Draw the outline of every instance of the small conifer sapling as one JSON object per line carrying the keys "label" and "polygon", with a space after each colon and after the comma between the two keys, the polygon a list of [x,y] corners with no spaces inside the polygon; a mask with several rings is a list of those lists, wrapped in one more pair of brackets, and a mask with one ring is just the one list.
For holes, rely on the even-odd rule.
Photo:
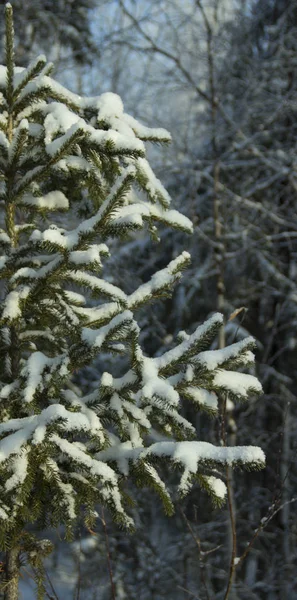
{"label": "small conifer sapling", "polygon": [[[87,526],[93,527],[98,504],[107,507],[116,523],[128,528],[134,528],[127,504],[126,480],[151,488],[159,494],[168,514],[173,512],[172,500],[157,467],[164,461],[171,461],[181,472],[179,491],[184,495],[195,480],[219,503],[224,500],[226,489],[222,480],[211,473],[225,464],[259,468],[265,463],[262,449],[252,446],[226,448],[195,440],[195,428],[180,414],[181,402],[188,399],[199,409],[215,414],[218,408],[218,395],[226,395],[233,400],[246,400],[262,390],[255,376],[239,373],[238,369],[253,363],[254,339],[248,338],[221,350],[209,350],[209,345],[222,325],[222,315],[216,314],[189,335],[182,333],[174,348],[155,358],[145,356],[139,341],[139,327],[135,315],[139,307],[170,292],[191,259],[186,251],[129,295],[102,276],[102,263],[109,254],[108,242],[114,237],[123,238],[146,226],[155,237],[158,222],[190,233],[193,227],[188,219],[170,208],[170,197],[153,172],[146,158],[145,142],[167,143],[171,137],[165,130],[146,128],[125,112],[120,98],[110,92],[97,97],[80,97],[59,84],[50,76],[52,65],[41,55],[27,68],[15,67],[14,62],[12,7],[6,4],[6,66],[0,66],[0,198],[1,204],[0,259],[1,300],[0,313],[0,473],[0,546],[6,553],[6,568],[3,589],[6,600],[18,599],[19,552],[32,553],[32,539],[27,530],[28,524],[56,527],[63,523],[68,533],[82,513]],[[107,371],[102,374],[95,390],[87,395],[72,384],[73,375],[101,354],[126,355],[127,369],[120,378]],[[149,435],[154,429],[165,440],[150,444]],[[44,592],[40,578],[38,595],[42,598]]]}

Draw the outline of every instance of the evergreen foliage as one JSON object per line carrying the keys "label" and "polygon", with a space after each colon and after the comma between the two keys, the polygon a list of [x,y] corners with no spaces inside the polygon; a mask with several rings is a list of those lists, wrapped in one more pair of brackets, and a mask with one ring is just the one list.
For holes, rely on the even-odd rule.
{"label": "evergreen foliage", "polygon": [[[16,545],[29,522],[55,527],[63,522],[69,532],[83,511],[86,524],[91,528],[96,517],[96,504],[107,506],[116,522],[128,528],[133,527],[125,485],[128,477],[138,486],[150,487],[159,493],[168,514],[173,510],[172,499],[157,469],[160,463],[169,461],[181,471],[180,493],[187,493],[192,481],[197,481],[219,504],[225,497],[225,484],[211,473],[226,464],[258,468],[263,466],[264,456],[260,448],[251,446],[226,448],[195,440],[195,429],[181,414],[181,400],[188,399],[198,408],[215,414],[218,410],[218,396],[242,401],[262,390],[257,378],[237,371],[253,363],[253,338],[248,338],[223,350],[208,350],[222,323],[222,315],[216,314],[189,335],[182,333],[174,348],[155,358],[145,357],[139,341],[140,332],[134,312],[145,303],[168,294],[190,261],[185,251],[130,295],[100,275],[103,259],[108,257],[112,237],[124,238],[147,226],[154,238],[158,222],[190,233],[193,227],[188,219],[170,208],[170,197],[147,163],[144,141],[167,143],[171,138],[165,130],[144,127],[124,112],[120,98],[110,92],[94,98],[79,97],[57,83],[50,75],[52,68],[41,55],[27,68],[15,67],[11,5],[6,5],[6,67],[0,67],[1,108],[0,123],[1,206],[2,210],[0,273],[2,290],[0,324],[1,347],[0,380],[0,473],[0,544],[3,549]],[[87,396],[73,384],[73,375],[101,353],[124,357],[125,370],[119,378],[106,371],[95,390]],[[150,436],[156,430],[163,441],[152,443]]]}

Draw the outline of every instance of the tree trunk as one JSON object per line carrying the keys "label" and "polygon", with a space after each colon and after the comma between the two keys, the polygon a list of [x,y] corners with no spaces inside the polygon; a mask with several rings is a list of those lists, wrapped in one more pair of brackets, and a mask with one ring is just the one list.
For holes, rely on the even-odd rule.
{"label": "tree trunk", "polygon": [[290,438],[291,434],[290,427],[290,405],[288,401],[283,428],[283,443],[281,469],[282,493],[282,505],[281,517],[283,528],[283,538],[282,542],[283,549],[281,580],[281,599],[285,600],[290,597],[290,590],[291,568],[292,568],[291,561],[290,534],[290,506],[289,502],[290,498],[290,479],[289,475],[290,461]]}
{"label": "tree trunk", "polygon": [[6,552],[5,575],[6,582],[5,583],[4,596],[4,600],[18,600],[19,596],[18,590],[19,588],[19,571],[20,567],[19,558],[20,549],[18,545],[17,547],[12,548]]}

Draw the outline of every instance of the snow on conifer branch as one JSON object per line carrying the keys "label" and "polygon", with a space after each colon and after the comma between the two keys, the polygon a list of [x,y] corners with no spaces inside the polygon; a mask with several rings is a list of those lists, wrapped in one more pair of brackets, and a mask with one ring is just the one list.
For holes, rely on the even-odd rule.
{"label": "snow on conifer branch", "polygon": [[[126,478],[158,491],[168,513],[173,509],[170,495],[158,471],[159,462],[169,461],[181,471],[180,490],[184,494],[195,479],[214,497],[222,501],[225,486],[209,472],[225,464],[259,468],[264,464],[264,455],[258,447],[220,448],[195,440],[195,427],[181,415],[182,402],[189,399],[197,407],[216,414],[218,394],[227,394],[239,400],[261,392],[261,386],[254,376],[237,372],[254,361],[251,338],[220,351],[208,350],[222,323],[222,315],[215,314],[162,355],[154,358],[146,356],[141,346],[136,311],[142,305],[171,292],[191,259],[186,251],[130,294],[105,278],[102,261],[109,256],[108,238],[132,232],[145,226],[151,231],[160,223],[188,232],[192,231],[191,221],[170,207],[171,198],[153,172],[145,156],[145,141],[166,142],[171,138],[165,130],[144,127],[125,113],[120,97],[110,93],[89,99],[72,93],[49,76],[50,67],[42,55],[26,69],[13,66],[11,9],[7,7],[7,67],[0,67],[0,90],[3,96],[1,112],[0,160],[4,206],[0,234],[0,277],[4,292],[0,308],[0,474],[0,528],[3,540],[28,517],[28,509],[34,495],[33,522],[46,519],[54,526],[62,522],[71,527],[88,498],[86,520],[93,518],[96,503],[106,505],[117,522],[131,528],[132,520],[126,509],[124,486]],[[86,395],[83,386],[73,391],[72,377],[96,357],[114,353],[124,354],[126,368],[120,378],[106,371],[91,394]],[[154,444],[148,441],[155,430],[164,440]],[[80,221],[75,221],[75,214],[84,215]]]}

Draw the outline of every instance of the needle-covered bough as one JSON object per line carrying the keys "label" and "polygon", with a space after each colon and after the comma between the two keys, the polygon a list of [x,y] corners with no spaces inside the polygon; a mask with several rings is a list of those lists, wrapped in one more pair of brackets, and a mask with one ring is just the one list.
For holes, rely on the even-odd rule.
{"label": "needle-covered bough", "polygon": [[[215,447],[209,443],[196,441],[194,426],[180,415],[183,399],[213,414],[218,411],[218,398],[226,395],[233,400],[246,400],[262,391],[256,377],[237,371],[253,363],[254,339],[248,338],[221,350],[207,350],[222,324],[222,315],[215,314],[191,334],[179,336],[174,348],[155,358],[146,357],[139,342],[139,328],[135,314],[140,306],[171,291],[190,261],[185,251],[130,295],[100,275],[103,259],[109,256],[108,242],[112,237],[124,238],[146,226],[155,238],[158,223],[191,233],[193,224],[184,216],[170,208],[170,197],[153,172],[146,158],[145,142],[167,143],[171,137],[166,130],[146,128],[125,112],[120,98],[111,92],[95,97],[81,97],[69,91],[50,76],[53,67],[41,55],[27,69],[14,66],[12,7],[6,5],[6,66],[0,66],[0,199],[1,203],[0,258],[1,297],[0,324],[1,355],[0,368],[0,542],[2,549],[16,546],[28,522],[56,526],[63,523],[70,528],[83,511],[87,525],[92,526],[98,504],[108,507],[115,521],[129,528],[134,525],[127,506],[126,481],[133,481],[139,486],[149,486],[159,493],[168,514],[174,509],[170,495],[158,471],[159,463],[171,461],[180,471],[180,492],[185,493],[196,480],[220,503],[227,488],[216,472],[225,464],[259,468],[265,463],[262,449],[255,447]],[[71,384],[72,376],[101,353],[125,354],[129,365],[121,378],[104,371],[97,389],[87,395]],[[153,430],[165,441],[149,443]]]}

